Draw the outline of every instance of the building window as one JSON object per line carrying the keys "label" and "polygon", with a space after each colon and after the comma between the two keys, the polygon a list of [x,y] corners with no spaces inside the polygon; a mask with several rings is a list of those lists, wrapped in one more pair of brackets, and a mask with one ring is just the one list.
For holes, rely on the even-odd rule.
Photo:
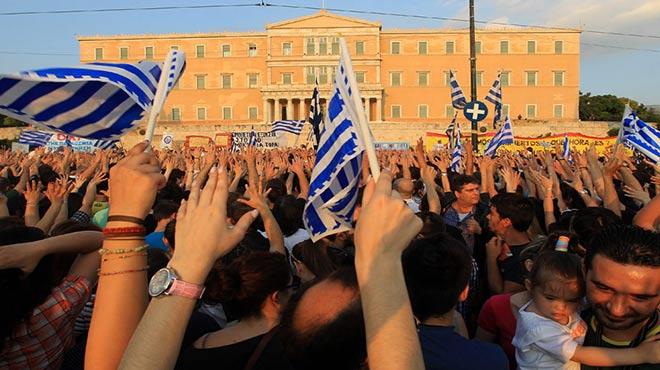
{"label": "building window", "polygon": [[314,38],[307,38],[306,51],[306,55],[315,55],[315,42]]}
{"label": "building window", "polygon": [[249,107],[248,110],[248,118],[251,120],[257,120],[258,114],[258,108],[256,107]]}
{"label": "building window", "polygon": [[564,84],[564,71],[553,71],[554,79],[554,86],[563,86]]}
{"label": "building window", "polygon": [[356,82],[361,83],[365,83],[365,78],[366,72],[362,71],[358,71],[360,72],[355,72]]}
{"label": "building window", "polygon": [[230,57],[231,55],[231,45],[227,44],[223,44],[222,47],[222,56],[225,57]]}
{"label": "building window", "polygon": [[332,39],[331,50],[331,54],[334,55],[338,55],[339,53],[339,38],[335,37]]}
{"label": "building window", "polygon": [[319,55],[327,55],[327,38],[323,37],[319,39]]}
{"label": "building window", "polygon": [[528,104],[526,107],[527,118],[535,118],[536,116],[536,108],[537,108],[535,104]]}
{"label": "building window", "polygon": [[284,42],[282,45],[282,54],[285,56],[290,56],[292,53],[292,43],[290,42]]}
{"label": "building window", "polygon": [[510,72],[508,71],[504,71],[500,73],[500,84],[503,88],[504,87],[510,86]]}
{"label": "building window", "polygon": [[555,40],[554,46],[555,50],[555,54],[563,54],[563,41],[559,40],[557,40],[556,42]]}
{"label": "building window", "polygon": [[500,53],[503,54],[508,54],[509,52],[509,41],[505,40],[501,41],[500,42]]}
{"label": "building window", "polygon": [[309,84],[315,84],[316,80],[315,69],[314,67],[306,67],[306,83]]}
{"label": "building window", "polygon": [[535,71],[526,71],[526,85],[529,86],[536,86],[537,82],[537,72]]}
{"label": "building window", "polygon": [[196,75],[196,88],[199,89],[205,89],[206,87],[206,75]]}
{"label": "building window", "polygon": [[251,44],[248,44],[248,56],[251,57],[256,57],[257,55],[257,45],[253,43],[249,43]]}
{"label": "building window", "polygon": [[418,118],[428,118],[428,105],[419,105],[418,108]]}
{"label": "building window", "polygon": [[455,108],[451,105],[446,105],[445,108],[445,117],[448,118],[453,118],[453,117],[455,113]]}
{"label": "building window", "polygon": [[291,85],[292,83],[292,73],[288,72],[290,73],[282,73],[282,84],[287,85]]}
{"label": "building window", "polygon": [[102,60],[103,58],[103,49],[101,48],[95,48],[95,60]]}
{"label": "building window", "polygon": [[364,55],[364,41],[357,41],[356,44],[356,55]]}
{"label": "building window", "polygon": [[399,105],[392,105],[391,108],[391,117],[394,118],[401,118],[401,106]]}
{"label": "building window", "polygon": [[482,50],[482,45],[481,41],[475,41],[475,54],[481,54]]}
{"label": "building window", "polygon": [[399,55],[400,53],[400,42],[398,41],[392,41],[390,45],[390,54],[395,55]]}
{"label": "building window", "polygon": [[393,87],[397,87],[401,86],[401,72],[390,72],[390,86]]}
{"label": "building window", "polygon": [[149,47],[145,47],[145,59],[148,60],[152,60],[154,56],[154,48],[150,46]]}
{"label": "building window", "polygon": [[477,71],[476,74],[476,86],[482,86],[483,80],[483,71]]}
{"label": "building window", "polygon": [[257,88],[258,86],[258,74],[256,73],[249,73],[247,76],[248,84],[247,88]]}
{"label": "building window", "polygon": [[446,55],[447,54],[454,54],[454,49],[455,45],[453,41],[447,41],[445,44]]}
{"label": "building window", "polygon": [[179,50],[179,46],[175,45],[173,45],[169,47],[171,48],[169,49],[174,50]]}
{"label": "building window", "polygon": [[508,117],[509,116],[510,106],[509,104],[503,104],[502,107],[502,121],[504,121],[506,117]]}
{"label": "building window", "polygon": [[232,75],[230,74],[222,74],[222,88],[225,89],[231,89],[232,87]]}
{"label": "building window", "polygon": [[224,120],[228,120],[232,119],[232,108],[230,107],[223,107],[222,110],[222,119]]}
{"label": "building window", "polygon": [[328,80],[328,78],[327,67],[319,67],[319,84],[327,84]]}
{"label": "building window", "polygon": [[418,54],[421,55],[427,55],[428,53],[428,43],[425,41],[422,41],[418,42]]}
{"label": "building window", "polygon": [[199,58],[204,58],[205,56],[205,46],[203,45],[197,45],[196,48],[196,57]]}
{"label": "building window", "polygon": [[174,121],[180,121],[181,119],[181,115],[180,108],[172,108],[171,111],[171,120]]}
{"label": "building window", "polygon": [[121,47],[120,50],[120,58],[121,60],[125,60],[128,59],[128,47]]}
{"label": "building window", "polygon": [[206,120],[206,108],[202,107],[198,107],[200,108],[197,108],[197,119],[200,120]]}
{"label": "building window", "polygon": [[536,41],[533,40],[529,40],[527,43],[527,50],[528,54],[535,54],[536,52]]}
{"label": "building window", "polygon": [[450,84],[450,73],[449,71],[445,71],[444,73],[443,71],[444,77],[444,86],[449,86]]}
{"label": "building window", "polygon": [[421,71],[423,72],[418,72],[418,86],[423,87],[428,87],[429,85],[429,78],[430,72],[426,71]]}
{"label": "building window", "polygon": [[560,104],[558,104],[553,106],[553,116],[558,119],[563,118],[563,112],[564,106]]}

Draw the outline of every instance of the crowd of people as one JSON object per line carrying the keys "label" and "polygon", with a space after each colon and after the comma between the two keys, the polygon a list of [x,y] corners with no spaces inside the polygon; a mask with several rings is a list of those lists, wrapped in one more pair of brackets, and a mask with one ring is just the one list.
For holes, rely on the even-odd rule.
{"label": "crowd of people", "polygon": [[0,150],[0,285],[5,297],[0,308],[0,369],[333,369],[660,369],[660,242],[660,168],[618,145],[599,153],[593,147],[565,158],[562,151],[508,151],[503,146],[494,159],[473,154],[468,141],[460,169],[452,171],[449,148],[424,149],[421,139],[411,151],[377,151],[381,174],[372,177],[365,155],[352,229],[313,241],[304,226],[303,215],[316,155],[312,148],[260,150],[251,146],[235,152],[213,146],[156,151],[143,142],[128,150],[116,149],[88,153],[37,148],[28,153]]}

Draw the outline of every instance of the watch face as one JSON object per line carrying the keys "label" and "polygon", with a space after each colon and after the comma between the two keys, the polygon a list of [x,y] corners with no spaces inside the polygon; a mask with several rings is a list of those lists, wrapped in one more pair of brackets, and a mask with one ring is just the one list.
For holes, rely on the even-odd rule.
{"label": "watch face", "polygon": [[163,268],[156,272],[151,279],[148,287],[149,293],[152,297],[159,296],[168,289],[171,283],[172,276],[167,268]]}

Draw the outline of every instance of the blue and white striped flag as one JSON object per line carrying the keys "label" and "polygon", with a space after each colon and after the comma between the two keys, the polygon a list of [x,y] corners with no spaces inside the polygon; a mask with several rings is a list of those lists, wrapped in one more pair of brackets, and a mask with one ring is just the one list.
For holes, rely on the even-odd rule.
{"label": "blue and white striped flag", "polygon": [[34,146],[44,146],[48,143],[51,138],[53,134],[52,132],[38,131],[22,131],[19,136],[18,142],[22,144],[26,144]]}
{"label": "blue and white striped flag", "polygon": [[334,92],[328,104],[324,129],[321,135],[317,152],[315,165],[312,172],[309,194],[303,213],[303,221],[314,242],[325,236],[352,229],[352,219],[357,199],[363,152],[365,148],[359,132],[359,110],[355,105],[354,94],[360,101],[360,96],[345,41],[340,39],[341,55],[333,88]]}
{"label": "blue and white striped flag", "polygon": [[313,92],[310,103],[309,121],[312,126],[312,130],[315,140],[315,148],[317,147],[320,140],[323,122],[322,115],[320,111],[319,96],[318,83],[317,79],[315,85]]}
{"label": "blue and white striped flag", "polygon": [[94,144],[95,147],[104,150],[114,148],[118,140],[96,140]]}
{"label": "blue and white striped flag", "polygon": [[501,76],[501,73],[498,73],[497,77],[489,91],[487,96],[484,98],[488,101],[494,104],[495,108],[495,112],[493,122],[493,128],[497,127],[497,123],[501,120],[502,100],[501,84],[500,80]]}
{"label": "blue and white striped flag", "polygon": [[452,106],[457,109],[463,109],[467,103],[466,99],[461,88],[458,83],[452,71],[449,71],[450,77],[450,84],[451,90]]}
{"label": "blue and white striped flag", "polygon": [[624,143],[645,156],[651,161],[656,164],[660,162],[660,131],[659,131],[638,118],[634,112],[631,112],[628,116],[624,118],[622,127],[623,133]]}
{"label": "blue and white striped flag", "polygon": [[256,133],[253,128],[249,134],[248,145],[249,146],[256,146],[257,142],[257,137]]}
{"label": "blue and white striped flag", "polygon": [[[151,110],[161,72],[162,64],[150,62],[140,62],[136,64],[104,63],[94,63],[64,68],[50,68],[23,72],[11,75],[0,74],[0,113],[43,129],[48,129],[89,139],[115,139],[137,126],[144,113]],[[185,66],[185,57],[182,51],[172,50],[168,56],[173,62],[167,81],[168,91],[174,86]]]}
{"label": "blue and white striped flag", "polygon": [[296,135],[300,135],[304,125],[304,120],[301,121],[297,120],[279,120],[281,121],[276,121],[272,123],[271,133],[282,131],[291,133]]}
{"label": "blue and white striped flag", "polygon": [[453,172],[459,172],[462,159],[462,147],[460,139],[460,129],[456,129],[456,135],[455,140],[454,149],[452,153],[450,168]]}
{"label": "blue and white striped flag", "polygon": [[491,140],[488,145],[484,153],[484,156],[494,157],[498,148],[502,145],[512,144],[514,139],[511,123],[507,115],[504,125],[500,128],[496,134]]}
{"label": "blue and white striped flag", "polygon": [[572,156],[570,150],[570,144],[569,139],[567,134],[566,133],[563,140],[562,153],[562,157],[572,164],[573,161]]}

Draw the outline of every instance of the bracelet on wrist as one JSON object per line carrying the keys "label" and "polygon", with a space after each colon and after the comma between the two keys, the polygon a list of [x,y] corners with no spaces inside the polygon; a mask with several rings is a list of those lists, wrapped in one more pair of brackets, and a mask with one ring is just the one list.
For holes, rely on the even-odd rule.
{"label": "bracelet on wrist", "polygon": [[147,250],[148,246],[147,244],[134,248],[111,248],[113,249],[103,248],[99,249],[98,251],[100,255],[120,254],[137,253]]}
{"label": "bracelet on wrist", "polygon": [[139,225],[144,225],[144,220],[137,217],[121,215],[109,215],[107,219],[108,222],[116,221],[132,223]]}
{"label": "bracelet on wrist", "polygon": [[103,231],[104,236],[116,236],[123,235],[132,236],[136,236],[136,234],[143,235],[146,233],[146,229],[142,226],[138,226],[134,227],[118,227],[114,228],[108,227],[104,228]]}

